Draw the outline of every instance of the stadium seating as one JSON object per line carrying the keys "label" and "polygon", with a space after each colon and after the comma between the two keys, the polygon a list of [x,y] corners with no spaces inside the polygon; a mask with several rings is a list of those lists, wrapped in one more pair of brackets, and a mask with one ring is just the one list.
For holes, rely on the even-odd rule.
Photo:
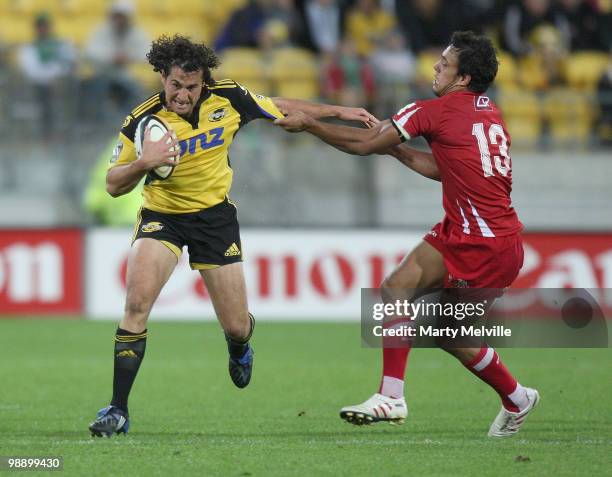
{"label": "stadium seating", "polygon": [[434,73],[434,66],[441,56],[427,52],[423,52],[418,55],[417,60],[417,72],[416,77],[417,79],[426,83],[432,81]]}
{"label": "stadium seating", "polygon": [[33,20],[28,16],[10,14],[6,15],[1,13],[0,18],[0,37],[3,43],[12,46],[33,41],[34,33],[32,25]]}
{"label": "stadium seating", "polygon": [[193,17],[173,16],[171,19],[163,18],[153,15],[143,15],[138,17],[138,23],[152,38],[156,38],[163,34],[171,36],[175,34],[180,34],[188,36],[197,41],[210,42],[210,36],[208,26],[200,17]]}
{"label": "stadium seating", "polygon": [[148,92],[152,92],[160,90],[161,86],[159,73],[153,71],[150,64],[144,62],[140,63],[130,64],[128,68],[131,76],[139,82]]}
{"label": "stadium seating", "polygon": [[223,51],[222,55],[222,64],[215,76],[220,79],[226,77],[231,78],[243,84],[254,92],[260,94],[284,96],[310,100],[316,99],[319,94],[319,70],[316,58],[310,51],[297,48],[281,48],[265,54],[258,49],[248,48],[230,48]]}
{"label": "stadium seating", "polygon": [[60,38],[67,38],[78,47],[82,47],[88,40],[94,30],[99,25],[100,17],[90,16],[71,15],[67,16],[56,17],[54,21],[54,27],[55,31]]}
{"label": "stadium seating", "polygon": [[135,0],[136,10],[139,15],[156,16],[161,19],[166,19],[178,16],[188,16],[204,20],[211,19],[227,18],[231,13],[235,9],[243,4],[244,0],[226,0],[222,1],[214,0],[181,0],[179,9],[177,3],[165,0]]}
{"label": "stadium seating", "polygon": [[247,0],[225,0],[221,1],[217,0],[187,0],[187,4],[200,3],[205,14],[216,18],[228,18],[233,11],[244,6],[247,2]]}
{"label": "stadium seating", "polygon": [[274,89],[275,95],[309,100],[315,100],[319,95],[319,68],[316,57],[310,52],[306,50],[295,48],[282,48],[272,52],[269,68],[269,74]]}
{"label": "stadium seating", "polygon": [[594,91],[598,82],[607,66],[610,60],[608,54],[597,52],[589,52],[588,51],[575,53],[570,55],[566,62],[565,74],[568,85],[572,87],[586,91]]}
{"label": "stadium seating", "polygon": [[[551,89],[551,85],[560,82],[557,76],[551,81],[542,70],[541,61],[534,57],[516,59],[506,52],[498,51],[500,64],[495,87],[499,92],[498,101],[510,128],[515,144],[533,146],[539,141],[541,134],[548,135],[555,142],[584,144],[590,140],[598,114],[595,99],[595,91],[597,83],[611,59],[607,53],[586,51],[574,53],[563,59],[561,80],[570,89]],[[222,53],[223,63],[215,78],[231,77],[257,93],[317,100],[320,92],[320,60],[309,51],[292,48],[282,48],[268,52],[245,48],[232,48]],[[34,40],[33,19],[42,11],[50,14],[59,37],[72,41],[78,48],[82,47],[97,24],[103,21],[113,0],[0,0],[0,44],[7,46],[5,53],[9,65],[14,66],[15,51],[13,47]],[[233,11],[245,5],[248,0],[182,0],[178,9],[177,3],[164,0],[132,0],[136,9],[135,21],[153,38],[163,34],[171,35],[179,33],[211,45]],[[428,52],[419,53],[417,60],[416,87],[425,86],[429,89],[439,54]],[[145,62],[131,66],[132,72],[147,90],[159,88],[158,77]],[[88,65],[79,63],[76,72],[81,79],[92,73]]]}
{"label": "stadium seating", "polygon": [[[41,12],[50,14],[56,26],[57,33],[80,46],[91,31],[91,26],[103,21],[111,2],[107,0],[0,0],[0,38],[5,44],[16,45],[33,40],[32,23],[35,15]],[[186,34],[196,40],[210,42],[217,31],[218,25],[224,23],[235,7],[242,4],[242,0],[226,0],[222,2],[211,2],[207,0],[182,0],[180,12],[176,10],[176,3],[158,0],[135,0],[136,14],[136,22],[141,25],[153,36],[163,33],[177,33]]]}
{"label": "stadium seating", "polygon": [[513,146],[526,147],[531,147],[536,144],[540,137],[542,130],[542,120],[539,101],[535,93],[525,91],[513,90],[505,90],[501,89],[497,103],[503,112],[506,124],[511,134]]}
{"label": "stadium seating", "polygon": [[90,17],[94,17],[100,20],[106,15],[108,9],[109,3],[107,0],[57,0],[44,2],[48,5],[46,8],[52,15],[60,17],[65,16],[75,18]]}
{"label": "stadium seating", "polygon": [[271,94],[271,89],[270,84],[265,74],[262,54],[258,49],[250,48],[230,48],[223,51],[222,58],[222,64],[215,76],[216,79],[229,78],[236,80],[254,92],[261,94]]}
{"label": "stadium seating", "polygon": [[98,17],[105,14],[110,3],[108,0],[0,0],[0,14],[5,15],[18,15],[26,17],[31,17],[36,14],[43,11],[48,13],[55,17],[58,16],[68,15],[77,16],[81,15]]}
{"label": "stadium seating", "polygon": [[51,2],[47,2],[43,0],[0,0],[0,11],[4,17],[7,14],[13,15],[30,16],[34,14],[38,11],[48,9]]}
{"label": "stadium seating", "polygon": [[595,115],[595,111],[591,96],[583,92],[568,88],[556,88],[547,93],[543,100],[543,112],[547,121],[550,136],[554,143],[563,146],[584,146],[589,140]]}
{"label": "stadium seating", "polygon": [[498,52],[499,67],[495,82],[496,86],[505,90],[514,89],[518,86],[517,82],[518,76],[517,65],[512,55],[504,52]]}
{"label": "stadium seating", "polygon": [[550,80],[542,66],[542,59],[539,55],[531,54],[523,57],[518,60],[518,81],[521,86],[531,91],[539,91],[547,89],[549,86],[549,80]]}
{"label": "stadium seating", "polygon": [[91,33],[93,26],[102,21],[108,7],[108,2],[104,0],[0,0],[0,39],[9,45],[17,45],[32,41],[34,36],[33,26],[34,18],[42,12],[49,14],[54,24],[55,31],[60,37],[68,39],[78,46],[82,45],[84,41]]}

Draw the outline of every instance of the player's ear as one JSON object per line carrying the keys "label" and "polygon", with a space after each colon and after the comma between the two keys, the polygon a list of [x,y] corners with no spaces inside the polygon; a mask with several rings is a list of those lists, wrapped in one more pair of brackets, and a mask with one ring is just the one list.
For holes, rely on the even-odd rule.
{"label": "player's ear", "polygon": [[471,75],[467,74],[460,76],[456,84],[460,86],[462,86],[467,87],[471,81]]}

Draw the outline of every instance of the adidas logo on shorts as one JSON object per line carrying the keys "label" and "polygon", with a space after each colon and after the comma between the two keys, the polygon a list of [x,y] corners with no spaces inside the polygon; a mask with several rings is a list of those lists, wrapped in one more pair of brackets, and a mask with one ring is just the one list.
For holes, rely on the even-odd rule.
{"label": "adidas logo on shorts", "polygon": [[241,254],[241,252],[236,243],[232,243],[232,245],[228,248],[224,254],[227,257],[233,256],[237,256]]}

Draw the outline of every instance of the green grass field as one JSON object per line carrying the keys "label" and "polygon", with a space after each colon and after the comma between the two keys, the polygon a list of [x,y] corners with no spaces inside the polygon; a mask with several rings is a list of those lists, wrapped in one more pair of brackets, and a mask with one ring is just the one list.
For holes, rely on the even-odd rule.
{"label": "green grass field", "polygon": [[437,350],[416,349],[410,356],[406,395],[411,413],[404,426],[378,425],[358,428],[340,421],[337,412],[342,405],[358,403],[371,395],[379,382],[380,350],[361,348],[358,324],[283,324],[259,322],[254,341],[256,355],[253,381],[244,391],[234,388],[228,376],[225,343],[217,323],[151,323],[145,360],[130,399],[131,433],[109,439],[92,439],[86,428],[98,409],[108,403],[111,393],[113,336],[116,323],[54,320],[0,320],[0,455],[63,455],[65,475],[182,476],[186,475],[253,476],[554,475],[612,475],[612,350],[499,350],[504,361],[523,383],[538,388],[543,400],[518,436],[504,441],[492,440],[485,435],[500,406],[497,396],[450,357]]}

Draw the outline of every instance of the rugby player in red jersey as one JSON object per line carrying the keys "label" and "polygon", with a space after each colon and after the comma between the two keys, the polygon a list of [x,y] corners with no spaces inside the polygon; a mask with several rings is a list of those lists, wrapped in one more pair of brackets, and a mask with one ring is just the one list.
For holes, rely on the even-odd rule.
{"label": "rugby player in red jersey", "polygon": [[[400,263],[381,285],[383,300],[397,296],[398,290],[464,287],[472,289],[505,289],[515,280],[523,263],[522,226],[511,203],[512,170],[509,152],[510,138],[498,107],[485,94],[496,76],[498,65],[495,49],[488,38],[469,32],[455,32],[434,68],[433,91],[437,98],[410,103],[390,119],[381,122],[371,129],[360,129],[320,122],[298,110],[274,123],[292,132],[307,131],[340,150],[354,154],[389,153],[416,172],[442,182],[444,217]],[[466,368],[493,388],[501,396],[502,408],[488,431],[490,437],[505,437],[517,433],[528,414],[539,402],[537,390],[522,386],[506,368],[493,348],[484,344],[472,347],[459,347],[440,343],[441,347],[459,359]],[[404,375],[410,344],[399,347],[385,346],[383,340],[383,374],[379,391],[362,404],[341,408],[340,417],[354,424],[368,424],[381,421],[402,422],[408,414],[404,394]],[[416,151],[401,144],[417,136],[425,137],[432,153]]]}

